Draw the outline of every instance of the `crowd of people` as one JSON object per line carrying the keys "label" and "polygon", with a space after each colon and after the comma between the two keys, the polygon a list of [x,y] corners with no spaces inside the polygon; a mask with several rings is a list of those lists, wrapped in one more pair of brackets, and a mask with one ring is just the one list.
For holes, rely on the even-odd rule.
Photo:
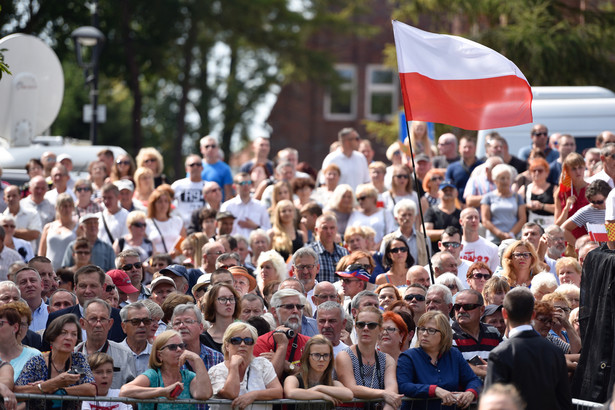
{"label": "crowd of people", "polygon": [[[606,131],[597,136],[596,146],[579,155],[572,135],[550,134],[541,123],[532,127],[531,144],[515,156],[509,153],[506,140],[496,133],[487,135],[485,158],[477,158],[475,140],[444,133],[432,144],[425,123],[414,121],[410,133],[414,159],[405,143],[396,142],[387,149],[387,162],[374,160],[372,145],[352,128],[342,129],[319,169],[299,160],[298,151],[285,147],[270,160],[270,140],[258,137],[253,143],[254,157],[233,173],[214,137],[201,138],[200,153],[185,157],[186,177],[171,182],[164,174],[163,156],[154,148],[142,148],[135,159],[103,149],[88,167],[89,177],[72,180],[72,157],[49,152],[25,165],[30,179],[22,186],[3,184],[0,221],[0,393],[8,410],[18,406],[14,393],[119,397],[159,400],[158,409],[192,408],[196,405],[174,404],[173,399],[230,399],[232,404],[210,404],[210,408],[271,409],[271,405],[252,403],[274,399],[325,400],[337,406],[354,399],[372,400],[365,407],[391,409],[412,407],[403,397],[426,401],[421,408],[465,408],[481,397],[480,409],[490,409],[499,399],[518,409],[567,408],[571,402],[569,383],[584,345],[578,322],[584,258],[599,245],[588,234],[588,225],[614,221],[615,134]],[[39,400],[41,408],[125,409],[128,405],[97,400],[81,401]],[[140,403],[139,408],[154,408],[154,403]]]}

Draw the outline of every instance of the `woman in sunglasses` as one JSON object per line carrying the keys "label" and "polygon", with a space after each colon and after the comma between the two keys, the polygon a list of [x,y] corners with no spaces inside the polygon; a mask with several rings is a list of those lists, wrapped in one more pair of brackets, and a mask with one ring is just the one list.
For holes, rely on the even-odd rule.
{"label": "woman in sunglasses", "polygon": [[384,203],[384,207],[392,213],[395,204],[403,199],[410,199],[418,206],[418,201],[419,201],[417,193],[413,189],[414,187],[410,169],[407,165],[402,164],[398,165],[394,165],[392,169],[390,189],[382,194],[382,199]]}
{"label": "woman in sunglasses", "polygon": [[525,240],[519,240],[511,244],[504,252],[502,256],[501,263],[502,268],[501,276],[507,280],[511,288],[517,286],[529,286],[533,277],[543,271],[540,267],[536,251],[531,243]]}
{"label": "woman in sunglasses", "polygon": [[[396,377],[396,364],[392,357],[382,352],[377,352],[376,347],[382,330],[383,318],[381,311],[377,307],[369,306],[360,310],[356,317],[355,326],[357,334],[357,343],[343,350],[337,355],[335,366],[339,381],[353,392],[353,397],[367,399],[383,399],[385,410],[393,410],[400,407],[402,395],[397,393],[398,389]],[[376,404],[368,404],[363,408],[375,408]]]}
{"label": "woman in sunglasses", "polygon": [[400,392],[411,398],[440,398],[442,402],[435,400],[429,400],[424,403],[414,402],[403,402],[402,410],[411,408],[412,404],[421,404],[421,408],[438,409],[467,408],[478,395],[482,385],[458,349],[452,349],[453,333],[447,317],[439,311],[429,311],[422,315],[419,320],[417,330],[418,346],[410,349],[400,355],[397,367],[397,378]]}
{"label": "woman in sunglasses", "polygon": [[440,199],[438,194],[439,188],[440,183],[444,181],[446,169],[440,168],[435,168],[428,170],[422,182],[422,186],[425,193],[421,199],[422,212],[426,212],[428,208],[432,206],[436,206],[440,203]]}
{"label": "woman in sunglasses", "polygon": [[602,180],[595,180],[588,185],[585,191],[585,196],[589,204],[583,207],[565,221],[561,226],[564,231],[565,238],[569,244],[573,244],[581,236],[587,233],[587,223],[603,225],[605,223],[606,211],[606,199],[611,189],[608,183]]}
{"label": "woman in sunglasses", "polygon": [[92,200],[93,196],[92,197],[93,190],[92,183],[86,179],[78,179],[75,183],[74,188],[74,192],[77,199],[74,208],[74,214],[77,220],[82,216],[89,213],[94,213],[101,212],[102,208],[100,204]]}
{"label": "woman in sunglasses", "polygon": [[334,367],[334,360],[333,347],[330,341],[322,335],[315,335],[305,345],[300,361],[300,372],[295,375],[291,375],[286,378],[284,382],[284,393],[286,398],[297,400],[326,400],[331,402],[336,405],[344,401],[350,401],[353,397],[352,391],[344,386],[341,382],[332,379],[332,375]]}
{"label": "woman in sunglasses", "polygon": [[385,269],[389,268],[388,271],[377,276],[375,283],[378,285],[386,283],[389,283],[397,287],[406,285],[406,274],[409,268],[414,265],[414,260],[409,251],[409,247],[404,237],[402,236],[396,236],[398,237],[391,238],[386,245],[382,261]]}
{"label": "woman in sunglasses", "polygon": [[111,182],[117,181],[121,179],[128,179],[132,181],[134,173],[136,169],[136,165],[132,157],[128,154],[120,154],[117,158],[113,166],[112,166],[110,178]]}
{"label": "woman in sunglasses", "polygon": [[209,373],[214,394],[217,398],[233,400],[231,405],[209,405],[214,410],[225,410],[238,407],[242,409],[249,407],[253,410],[262,410],[271,409],[272,405],[250,405],[255,401],[281,399],[283,395],[283,390],[274,368],[270,361],[262,357],[253,357],[254,345],[258,336],[257,331],[253,326],[242,322],[236,322],[228,326],[224,334],[222,351],[226,360],[210,368]]}
{"label": "woman in sunglasses", "polygon": [[[172,330],[167,330],[157,336],[152,347],[149,360],[149,369],[124,386],[120,390],[120,397],[126,397],[140,399],[151,399],[163,397],[169,399],[187,399],[208,400],[212,395],[212,389],[206,366],[198,354],[186,349],[179,332]],[[194,404],[188,404],[162,403],[157,403],[157,410],[194,409]],[[155,409],[156,403],[140,403],[139,410]],[[187,361],[194,371],[188,370],[182,367]]]}
{"label": "woman in sunglasses", "polygon": [[492,276],[492,271],[486,263],[479,261],[472,263],[468,269],[466,275],[467,281],[470,288],[476,290],[482,294],[486,283]]}
{"label": "woman in sunglasses", "polygon": [[135,249],[139,254],[139,258],[141,262],[148,260],[156,251],[156,250],[152,242],[145,236],[146,228],[146,214],[142,211],[137,210],[129,212],[126,221],[129,233],[119,238],[117,238],[112,247],[117,255],[125,249]]}

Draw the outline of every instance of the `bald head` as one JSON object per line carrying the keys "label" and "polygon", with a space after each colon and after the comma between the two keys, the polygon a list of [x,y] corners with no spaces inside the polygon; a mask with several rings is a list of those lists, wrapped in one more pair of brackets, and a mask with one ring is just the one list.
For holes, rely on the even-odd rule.
{"label": "bald head", "polygon": [[408,285],[418,283],[426,287],[430,287],[430,279],[428,271],[424,267],[417,265],[415,265],[408,270],[406,276],[406,284]]}

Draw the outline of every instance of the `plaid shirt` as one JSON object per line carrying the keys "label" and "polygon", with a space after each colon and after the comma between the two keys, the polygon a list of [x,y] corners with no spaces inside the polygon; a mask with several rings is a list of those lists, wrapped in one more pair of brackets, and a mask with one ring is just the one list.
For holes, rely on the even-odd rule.
{"label": "plaid shirt", "polygon": [[337,280],[335,273],[336,269],[335,268],[340,259],[344,256],[348,255],[348,250],[334,243],[334,251],[331,253],[326,250],[319,240],[311,245],[314,250],[318,255],[319,260],[320,270],[315,279],[319,282],[327,281],[333,283]]}
{"label": "plaid shirt", "polygon": [[[212,367],[224,361],[224,357],[221,353],[202,344],[201,346],[200,356],[208,370]],[[198,404],[193,407],[197,410],[205,410],[209,408],[207,404]],[[182,369],[187,369],[191,371],[195,371],[186,363],[182,367]]]}

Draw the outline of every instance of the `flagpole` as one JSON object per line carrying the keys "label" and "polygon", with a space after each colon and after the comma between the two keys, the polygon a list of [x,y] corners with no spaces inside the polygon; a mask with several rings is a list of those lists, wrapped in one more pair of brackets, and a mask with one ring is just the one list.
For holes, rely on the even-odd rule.
{"label": "flagpole", "polygon": [[[410,152],[410,156],[412,165],[412,172],[414,177],[415,189],[418,199],[418,206],[422,229],[423,230],[424,240],[428,258],[428,263],[430,274],[432,284],[435,284],[435,278],[432,264],[430,256],[431,252],[431,241],[426,232],[421,201],[421,197],[418,196],[420,192],[418,182],[418,178],[416,172],[413,150],[411,145],[410,130],[408,124],[407,117],[404,117],[407,133],[407,139]],[[418,264],[418,261],[415,262]]]}

